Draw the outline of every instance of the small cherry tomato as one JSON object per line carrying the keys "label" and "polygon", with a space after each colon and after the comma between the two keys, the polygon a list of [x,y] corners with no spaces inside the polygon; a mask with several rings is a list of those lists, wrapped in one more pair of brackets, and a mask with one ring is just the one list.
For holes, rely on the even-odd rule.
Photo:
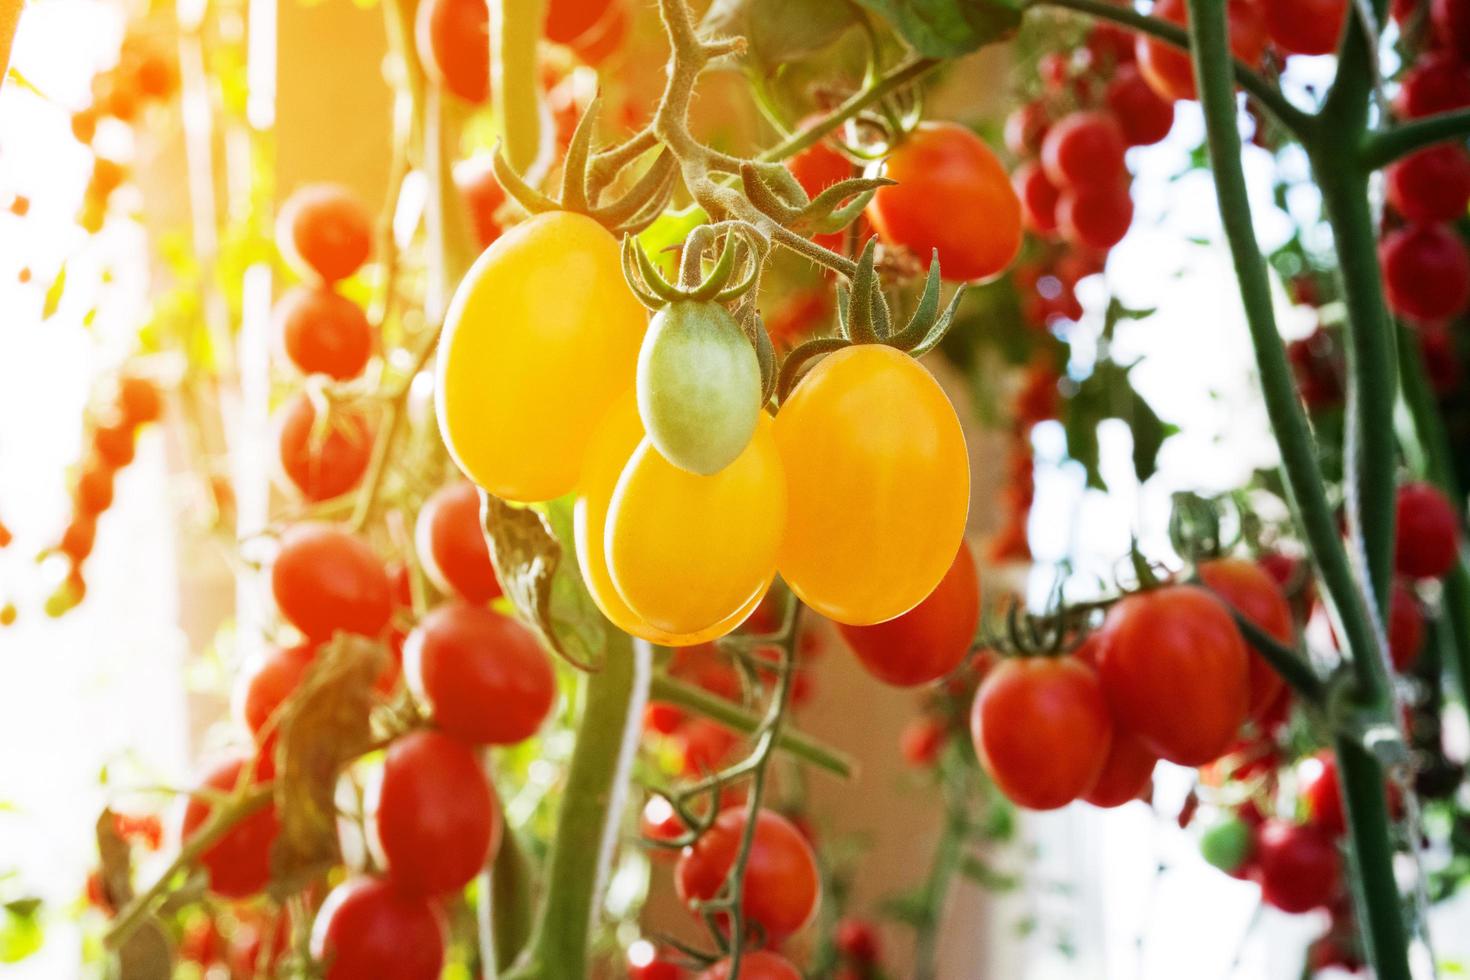
{"label": "small cherry tomato", "polygon": [[1143,744],[1142,740],[1130,732],[1115,730],[1103,769],[1094,785],[1081,797],[1084,801],[1100,808],[1117,808],[1140,798],[1150,783],[1159,758]]}
{"label": "small cherry tomato", "polygon": [[[1162,40],[1139,34],[1136,43],[1137,63],[1144,77],[1160,96],[1171,101],[1190,100],[1197,98],[1191,58],[1188,53]],[[1229,0],[1228,15],[1230,50],[1236,58],[1251,66],[1259,65],[1266,43],[1266,27],[1263,15],[1256,0]],[[1182,27],[1188,23],[1186,0],[1159,0],[1151,14]]]}
{"label": "small cherry tomato", "polygon": [[1446,143],[1430,147],[1403,158],[1390,165],[1385,172],[1385,192],[1388,203],[1410,222],[1447,222],[1457,220],[1465,214],[1470,204],[1470,153],[1463,144]]}
{"label": "small cherry tomato", "polygon": [[[742,954],[738,976],[739,980],[801,980],[802,973],[781,955],[765,950],[755,950]],[[700,975],[699,980],[731,980],[735,975],[731,973],[731,960],[727,958],[718,961]]]}
{"label": "small cherry tomato", "polygon": [[[756,825],[743,880],[742,910],[747,921],[760,927],[769,941],[776,942],[801,930],[815,916],[820,896],[820,878],[810,844],[788,820],[773,811],[761,809],[756,816]],[[713,898],[720,890],[735,861],[748,820],[744,806],[723,809],[710,829],[682,852],[675,870],[675,882],[680,899],[687,904]]]}
{"label": "small cherry tomato", "polygon": [[272,592],[284,617],[311,640],[325,641],[338,631],[376,637],[387,624],[391,611],[391,588],[384,564],[364,541],[341,529],[324,523],[307,522],[293,526],[281,538],[280,549],[271,572]]}
{"label": "small cherry tomato", "polygon": [[545,36],[547,40],[562,44],[571,44],[601,20],[606,15],[615,0],[549,0],[546,7]]}
{"label": "small cherry tomato", "polygon": [[415,548],[425,573],[442,593],[459,596],[471,604],[482,605],[501,595],[502,591],[491,560],[480,518],[480,502],[477,490],[469,481],[457,480],[432,494],[420,510],[415,529]]}
{"label": "small cherry tomato", "polygon": [[1348,0],[1269,0],[1261,5],[1266,31],[1272,43],[1285,54],[1326,55],[1336,51],[1348,14]]}
{"label": "small cherry tomato", "polygon": [[1402,574],[1415,579],[1441,578],[1448,573],[1458,559],[1460,542],[1460,516],[1457,509],[1441,491],[1427,483],[1411,482],[1399,487],[1396,504],[1395,568]]}
{"label": "small cherry tomato", "polygon": [[1124,135],[1119,123],[1110,113],[1099,111],[1072,112],[1050,128],[1043,144],[1041,159],[1047,178],[1058,188],[1076,189],[1117,186],[1127,175],[1124,158],[1126,147]]}
{"label": "small cherry tomato", "polygon": [[315,647],[309,644],[298,646],[272,649],[249,664],[237,679],[233,702],[234,712],[261,748],[261,754],[268,758],[273,756],[280,723],[279,708],[299,687],[315,656]]}
{"label": "small cherry tomato", "polygon": [[1291,824],[1280,820],[1269,820],[1257,831],[1256,850],[1256,873],[1261,885],[1263,902],[1287,912],[1300,914],[1325,906],[1336,896],[1341,883],[1341,857],[1335,843],[1312,827]]}
{"label": "small cherry tomato", "polygon": [[415,29],[419,60],[432,81],[467,102],[478,105],[486,102],[490,95],[490,56],[489,11],[486,0],[426,0],[418,6]]}
{"label": "small cherry tomato", "polygon": [[327,418],[318,425],[317,411],[307,392],[300,392],[279,411],[277,420],[279,458],[282,470],[290,481],[307,500],[315,502],[338,497],[357,486],[367,469],[372,453],[374,438],[368,422],[360,410],[345,406],[334,406]]}
{"label": "small cherry tomato", "polygon": [[1387,304],[1394,313],[1416,322],[1431,323],[1452,317],[1465,310],[1470,301],[1470,256],[1457,232],[1442,224],[1419,224],[1400,228],[1383,237],[1379,250]]}
{"label": "small cherry tomato", "polygon": [[325,286],[296,286],[288,291],[275,306],[274,317],[284,351],[293,364],[304,374],[321,373],[338,380],[348,380],[359,376],[367,365],[373,349],[372,329],[362,307]]}
{"label": "small cherry tomato", "polygon": [[301,187],[290,196],[282,207],[278,221],[277,234],[279,246],[290,264],[304,277],[315,273],[323,282],[334,283],[356,272],[371,254],[373,234],[371,218],[362,203],[346,188],[336,184],[320,183]]}
{"label": "small cherry tomato", "polygon": [[1121,183],[1067,191],[1060,194],[1055,215],[1059,231],[1064,239],[1076,246],[1105,251],[1118,244],[1126,235],[1132,224],[1134,207],[1129,186]]}
{"label": "small cherry tomato", "polygon": [[407,894],[385,879],[362,877],[343,882],[330,892],[317,914],[311,937],[311,954],[324,967],[323,980],[437,980],[444,966],[444,928],[441,912],[429,898]]}
{"label": "small cherry tomato", "polygon": [[1105,97],[1109,108],[1117,119],[1128,146],[1153,145],[1163,140],[1172,129],[1174,120],[1174,103],[1163,98],[1149,85],[1136,65],[1126,64],[1120,66],[1107,88]]}
{"label": "small cherry tomato", "polygon": [[1395,670],[1404,673],[1410,670],[1417,661],[1424,643],[1424,614],[1414,593],[1400,581],[1393,585],[1387,619],[1387,636],[1391,660]]}

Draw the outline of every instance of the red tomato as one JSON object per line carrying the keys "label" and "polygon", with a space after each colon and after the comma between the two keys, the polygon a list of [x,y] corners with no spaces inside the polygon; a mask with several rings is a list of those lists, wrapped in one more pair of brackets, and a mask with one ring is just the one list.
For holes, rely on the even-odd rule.
{"label": "red tomato", "polygon": [[1456,508],[1442,492],[1427,483],[1412,482],[1399,487],[1396,505],[1395,567],[1402,574],[1415,579],[1439,578],[1448,573],[1458,559],[1460,539],[1459,514]]}
{"label": "red tomato", "polygon": [[1174,118],[1174,103],[1161,97],[1148,83],[1134,64],[1121,65],[1107,87],[1105,98],[1123,133],[1127,146],[1153,145],[1163,140],[1172,129]]}
{"label": "red tomato", "polygon": [[1336,844],[1314,828],[1292,824],[1279,820],[1268,820],[1257,832],[1255,856],[1255,873],[1261,885],[1263,902],[1287,912],[1300,914],[1325,906],[1336,897],[1340,884],[1340,857]]}
{"label": "red tomato", "polygon": [[499,237],[503,229],[498,219],[498,211],[505,204],[506,196],[493,171],[492,158],[489,154],[483,154],[457,163],[452,173],[455,183],[465,200],[480,249],[486,248]]}
{"label": "red tomato", "polygon": [[613,0],[549,0],[546,9],[545,36],[548,40],[562,44],[570,44],[598,23],[613,4]]}
{"label": "red tomato", "polygon": [[881,957],[877,925],[864,919],[846,918],[839,922],[835,941],[840,954],[859,963],[869,964],[877,962]]}
{"label": "red tomato", "polygon": [[1408,220],[1415,222],[1450,222],[1464,216],[1470,203],[1470,154],[1461,143],[1444,143],[1419,151],[1392,164],[1385,170],[1385,189],[1388,203]]}
{"label": "red tomato", "polygon": [[1074,245],[1101,250],[1107,250],[1118,244],[1126,235],[1132,223],[1134,207],[1129,188],[1125,183],[1109,187],[1100,187],[1064,192],[1060,195],[1056,212],[1058,225],[1063,237]]}
{"label": "red tomato", "polygon": [[[854,176],[854,165],[828,142],[820,141],[786,160],[786,166],[810,198],[814,198],[827,188]],[[826,248],[837,250],[841,248],[845,232],[814,236],[814,241]],[[803,119],[802,126],[806,125],[811,119]]]}
{"label": "red tomato", "polygon": [[452,602],[430,612],[410,635],[405,647],[405,670],[410,688],[425,702],[440,729],[475,744],[514,744],[534,735],[549,714],[555,698],[555,680],[548,657],[534,636],[519,622],[484,607]]}
{"label": "red tomato", "polygon": [[1470,106],[1470,69],[1455,57],[1446,52],[1431,52],[1420,56],[1404,78],[1393,103],[1395,113],[1403,119],[1412,119],[1433,115]]}
{"label": "red tomato", "polygon": [[1158,758],[1136,735],[1115,729],[1104,767],[1095,784],[1081,799],[1099,808],[1115,808],[1140,798],[1149,786]]}
{"label": "red tomato", "polygon": [[1431,20],[1438,39],[1462,60],[1470,56],[1470,5],[1463,0],[1431,0],[1430,7]]}
{"label": "red tomato", "polygon": [[585,64],[595,67],[600,65],[620,49],[626,38],[631,25],[627,5],[616,1],[596,24],[573,40],[570,45],[572,49]]}
{"label": "red tomato", "polygon": [[894,686],[909,687],[932,682],[948,675],[958,667],[970,650],[978,629],[980,588],[974,559],[968,544],[963,541],[952,565],[933,592],[916,607],[894,619],[872,626],[851,626],[838,623],[838,630],[866,670],[880,681]]}
{"label": "red tomato", "polygon": [[437,731],[419,730],[397,739],[388,749],[373,824],[385,857],[387,877],[407,893],[437,894],[464,889],[497,850],[501,831],[500,809],[474,750],[465,743]]}
{"label": "red tomato", "polygon": [[1322,750],[1313,757],[1314,765],[1309,764],[1303,767],[1299,789],[1304,806],[1307,822],[1330,837],[1339,838],[1346,832],[1346,821],[1335,757],[1330,751]]}
{"label": "red tomato", "polygon": [[[761,950],[742,953],[738,976],[739,980],[801,980],[802,974],[788,960],[773,952]],[[699,980],[732,980],[731,960],[727,958],[717,962],[699,976]]]}
{"label": "red tomato", "polygon": [[1013,176],[1014,188],[1021,203],[1023,221],[1027,229],[1043,237],[1054,235],[1057,230],[1056,209],[1060,192],[1047,176],[1041,165],[1034,161],[1028,161],[1016,170]]}
{"label": "red tomato", "polygon": [[315,656],[315,647],[309,644],[292,647],[272,649],[246,667],[237,680],[234,695],[234,712],[248,730],[266,758],[273,757],[280,720],[277,710],[298,688]]}
{"label": "red tomato", "polygon": [[322,373],[338,380],[348,380],[359,376],[367,365],[373,349],[372,329],[362,308],[329,288],[320,286],[295,286],[276,304],[275,317],[283,348],[291,361],[303,374]]}
{"label": "red tomato", "polygon": [[1460,236],[1447,226],[1439,224],[1408,225],[1383,237],[1379,251],[1388,306],[1393,312],[1410,320],[1430,323],[1452,317],[1463,311],[1470,302],[1470,257]]}
{"label": "red tomato", "polygon": [[[820,896],[820,879],[812,849],[794,825],[774,811],[760,810],[743,880],[742,909],[747,922],[759,926],[769,941],[776,942],[800,930],[815,916]],[[681,853],[674,875],[679,897],[687,904],[715,897],[734,863],[748,819],[743,806],[723,809],[710,829]]]}
{"label": "red tomato", "polygon": [[[673,842],[688,832],[687,828],[671,804],[663,797],[654,795],[649,798],[640,816],[640,834],[646,841]],[[650,846],[647,851],[651,858],[673,860],[676,855],[675,851],[668,847]]]}
{"label": "red tomato", "polygon": [[324,183],[304,186],[291,195],[281,209],[277,231],[278,244],[284,255],[300,275],[307,276],[314,273],[327,283],[333,283],[356,272],[371,254],[373,232],[371,219],[366,209],[352,193],[340,185]]}
{"label": "red tomato", "polygon": [[1091,188],[1113,188],[1127,176],[1124,156],[1126,147],[1123,131],[1118,122],[1111,114],[1099,111],[1081,111],[1072,113],[1050,128],[1043,144],[1041,158],[1047,177],[1056,187],[1077,190]]}
{"label": "red tomato", "polygon": [[[1192,62],[1188,53],[1161,40],[1139,34],[1136,43],[1137,61],[1143,76],[1160,96],[1171,101],[1197,98]],[[1236,58],[1254,67],[1259,64],[1266,42],[1266,28],[1261,10],[1255,0],[1229,0],[1228,11],[1231,50]],[[1152,11],[1152,15],[1182,26],[1187,25],[1187,9],[1185,0],[1158,0]]]}
{"label": "red tomato", "polygon": [[387,880],[361,876],[337,886],[330,892],[318,913],[311,935],[311,955],[324,966],[323,980],[438,980],[444,964],[444,926],[440,912],[430,899],[404,893]]}
{"label": "red tomato", "polygon": [[651,701],[646,705],[643,718],[644,731],[665,735],[670,735],[677,731],[686,718],[683,711],[675,706],[661,702]]}
{"label": "red tomato", "polygon": [[908,764],[917,768],[925,768],[934,764],[947,738],[947,729],[940,720],[925,716],[913,720],[906,725],[900,736],[900,751]]}
{"label": "red tomato", "polygon": [[641,939],[630,945],[627,954],[627,980],[683,980],[687,975],[685,970],[675,962],[668,958],[666,953],[647,940]]}
{"label": "red tomato", "polygon": [[384,629],[391,612],[391,590],[387,572],[382,562],[364,541],[330,524],[309,522],[292,526],[281,538],[280,549],[272,569],[272,592],[284,618],[311,640],[326,641],[338,630],[374,637]]}
{"label": "red tomato", "polygon": [[306,499],[314,502],[334,498],[354,488],[361,480],[369,464],[374,440],[369,424],[361,412],[351,407],[335,407],[318,432],[316,409],[307,393],[302,391],[281,409],[278,415],[279,460],[284,473]]}
{"label": "red tomato", "polygon": [[1050,123],[1046,107],[1041,101],[1034,101],[1022,105],[1011,112],[1005,123],[1004,138],[1007,147],[1015,156],[1023,158],[1035,156],[1039,153]]}
{"label": "red tomato", "polygon": [[1228,751],[1249,708],[1249,655],[1233,619],[1222,602],[1206,590],[1191,586],[1171,586],[1127,597],[1110,611],[1100,635],[1099,667],[1105,693],[1120,728],[1136,733],[1148,748],[1165,760],[1188,766],[1202,766]]}
{"label": "red tomato", "polygon": [[716,723],[703,718],[693,718],[681,727],[676,737],[681,755],[679,768],[680,774],[691,778],[704,776],[716,770],[724,763],[740,739],[734,734]]}
{"label": "red tomato", "polygon": [[1003,271],[1015,257],[1021,244],[1021,208],[1008,177],[994,153],[972,131],[953,123],[925,122],[888,156],[885,173],[899,184],[878,189],[866,212],[881,240],[887,245],[907,247],[927,266],[934,250],[938,249],[942,275],[953,282],[983,279]]}
{"label": "red tomato", "polygon": [[1262,4],[1266,30],[1271,42],[1285,54],[1322,55],[1335,53],[1342,34],[1348,11],[1348,0],[1269,0]]}
{"label": "red tomato", "polygon": [[[208,873],[210,891],[227,898],[243,898],[261,892],[271,880],[270,853],[280,828],[274,804],[267,805],[239,822],[200,856],[200,863]],[[200,789],[228,795],[236,790],[251,759],[242,753],[221,759],[206,770],[200,783]],[[184,810],[180,837],[185,842],[196,833],[208,818],[213,808],[208,800],[199,796],[190,796]],[[258,762],[253,776],[258,783],[263,776]]]}
{"label": "red tomato", "polygon": [[487,0],[425,0],[419,5],[416,20],[416,44],[420,60],[426,73],[432,81],[467,102],[481,105],[490,97],[490,58],[489,13]]}
{"label": "red tomato", "polygon": [[119,378],[116,402],[123,424],[138,426],[156,421],[161,417],[163,409],[162,397],[157,386],[149,379],[133,375],[125,375]]}
{"label": "red tomato", "polygon": [[1401,673],[1409,671],[1417,661],[1424,642],[1424,614],[1414,594],[1403,583],[1395,583],[1391,595],[1387,626],[1387,632],[1390,656],[1394,668]]}
{"label": "red tomato", "polygon": [[[1295,637],[1290,607],[1281,588],[1269,574],[1258,565],[1241,559],[1226,558],[1202,563],[1199,567],[1199,574],[1205,586],[1246,619],[1280,643],[1291,647]],[[1258,719],[1274,704],[1284,684],[1281,678],[1257,652],[1251,649],[1249,669],[1249,717]]]}
{"label": "red tomato", "polygon": [[480,518],[479,493],[471,482],[461,479],[436,491],[424,504],[416,521],[415,547],[425,573],[440,591],[449,595],[457,594],[471,604],[482,605],[501,595],[502,591],[491,560]]}
{"label": "red tomato", "polygon": [[65,529],[58,546],[58,551],[69,558],[73,565],[79,565],[91,554],[95,542],[96,526],[95,518],[86,514],[75,514]]}
{"label": "red tomato", "polygon": [[1112,725],[1096,671],[1072,657],[1008,658],[988,674],[978,690],[971,713],[971,732],[981,764],[1006,796],[1018,805],[1033,810],[1055,810],[1081,797],[1096,784],[1106,762],[1112,735]]}

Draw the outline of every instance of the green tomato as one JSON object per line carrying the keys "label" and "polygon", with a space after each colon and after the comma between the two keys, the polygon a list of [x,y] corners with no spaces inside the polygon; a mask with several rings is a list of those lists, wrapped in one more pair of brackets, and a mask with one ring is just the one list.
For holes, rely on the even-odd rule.
{"label": "green tomato", "polygon": [[654,315],[641,348],[637,367],[636,388],[638,411],[654,447],[673,465],[699,475],[711,475],[725,468],[741,454],[754,433],[761,406],[761,377],[756,352],[734,318],[722,305],[712,302],[676,301]]}
{"label": "green tomato", "polygon": [[1224,818],[1206,830],[1200,840],[1201,856],[1210,864],[1228,873],[1236,872],[1250,857],[1254,841],[1251,827],[1238,817],[1233,815]]}

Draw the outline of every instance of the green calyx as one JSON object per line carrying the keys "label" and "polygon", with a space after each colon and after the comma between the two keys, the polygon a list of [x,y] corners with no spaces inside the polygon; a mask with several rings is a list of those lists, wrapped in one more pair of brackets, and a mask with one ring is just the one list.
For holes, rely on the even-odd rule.
{"label": "green calyx", "polygon": [[554,211],[571,211],[589,216],[620,237],[640,232],[658,218],[670,200],[678,172],[677,159],[664,147],[648,168],[621,195],[605,203],[601,200],[623,172],[659,144],[642,136],[595,153],[591,146],[601,99],[594,99],[580,120],[566,153],[559,196],[552,196],[537,189],[511,166],[497,147],[493,161],[494,174],[506,193],[532,214]]}

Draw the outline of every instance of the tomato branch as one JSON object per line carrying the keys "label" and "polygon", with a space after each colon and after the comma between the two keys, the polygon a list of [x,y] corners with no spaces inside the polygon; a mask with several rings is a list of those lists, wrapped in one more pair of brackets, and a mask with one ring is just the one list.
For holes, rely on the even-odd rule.
{"label": "tomato branch", "polygon": [[1325,703],[1327,686],[1308,660],[1295,651],[1280,643],[1232,607],[1231,612],[1243,637],[1287,684],[1298,697],[1311,704],[1320,706]]}
{"label": "tomato branch", "polygon": [[1470,109],[1460,109],[1406,122],[1367,135],[1360,155],[1363,166],[1369,170],[1376,170],[1426,147],[1442,142],[1470,139]]}

